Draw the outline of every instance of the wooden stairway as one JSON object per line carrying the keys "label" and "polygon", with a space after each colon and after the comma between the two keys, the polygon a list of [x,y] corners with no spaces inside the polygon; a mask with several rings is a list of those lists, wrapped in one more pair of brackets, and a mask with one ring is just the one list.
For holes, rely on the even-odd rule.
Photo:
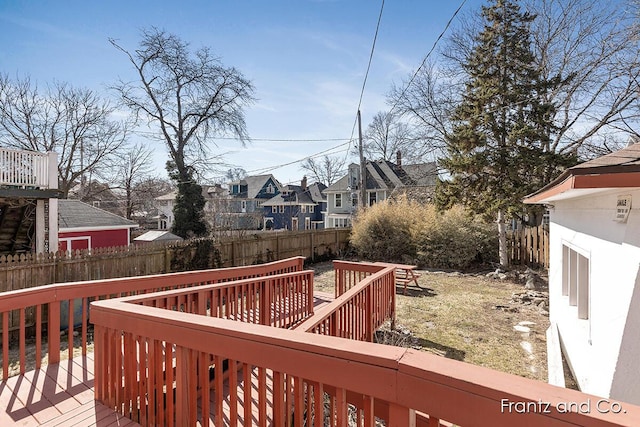
{"label": "wooden stairway", "polygon": [[27,202],[23,202],[18,205],[5,203],[0,205],[0,254],[12,254],[32,251],[32,243],[35,232],[35,204]]}

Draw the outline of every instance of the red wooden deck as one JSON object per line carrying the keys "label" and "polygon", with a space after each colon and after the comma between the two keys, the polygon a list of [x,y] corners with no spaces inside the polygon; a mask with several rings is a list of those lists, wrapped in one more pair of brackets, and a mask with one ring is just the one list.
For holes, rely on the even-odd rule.
{"label": "red wooden deck", "polygon": [[[89,353],[85,356],[79,356],[71,360],[64,360],[57,364],[46,365],[39,369],[27,372],[23,375],[11,376],[5,381],[0,382],[0,409],[0,426],[76,426],[81,427],[140,426],[138,424],[94,400],[94,353]],[[330,294],[318,292],[314,294],[314,308],[317,309],[330,303],[335,298]],[[245,391],[242,372],[239,370],[237,380],[241,399],[238,403],[243,408]],[[251,412],[257,418],[260,411],[256,392],[253,391]],[[228,388],[229,380],[225,380],[225,396],[224,412],[228,413],[230,406]],[[259,378],[258,368],[252,371],[252,387],[257,391]],[[267,403],[267,416],[271,419],[271,405]],[[271,384],[271,372],[267,371],[265,379]],[[213,419],[215,405],[211,404],[211,418]],[[213,392],[211,398],[213,403]]]}
{"label": "red wooden deck", "polygon": [[93,361],[93,353],[70,360],[65,360],[57,364],[47,365],[37,370],[30,371],[22,375],[11,377],[0,383],[0,406],[3,410],[0,414],[0,425],[5,426],[13,425],[34,426],[42,425],[51,426],[98,426],[102,427],[115,426],[137,426],[139,425],[94,400],[93,386],[94,382]]}

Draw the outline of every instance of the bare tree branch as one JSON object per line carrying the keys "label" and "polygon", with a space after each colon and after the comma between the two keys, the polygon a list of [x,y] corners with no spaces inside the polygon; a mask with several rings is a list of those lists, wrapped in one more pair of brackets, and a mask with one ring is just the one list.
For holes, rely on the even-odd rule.
{"label": "bare tree branch", "polygon": [[59,186],[65,197],[73,185],[84,176],[92,173],[99,174],[101,169],[114,157],[124,145],[129,133],[129,124],[125,121],[114,121],[115,107],[91,90],[74,88],[65,83],[55,83],[41,93],[37,85],[28,78],[12,80],[5,75],[0,77],[0,140],[3,145],[19,149],[39,151],[54,151],[58,153],[58,173],[60,182]]}

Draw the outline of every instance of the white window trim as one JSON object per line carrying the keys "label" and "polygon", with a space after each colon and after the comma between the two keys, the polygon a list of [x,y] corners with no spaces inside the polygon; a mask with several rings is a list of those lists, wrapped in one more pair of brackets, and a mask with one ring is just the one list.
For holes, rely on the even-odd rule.
{"label": "white window trim", "polygon": [[591,342],[591,299],[592,291],[591,280],[592,276],[591,267],[591,253],[590,251],[575,245],[567,241],[561,240],[562,256],[562,266],[561,277],[562,287],[561,291],[563,298],[569,306],[575,307],[575,311],[578,321],[589,322],[589,342]]}

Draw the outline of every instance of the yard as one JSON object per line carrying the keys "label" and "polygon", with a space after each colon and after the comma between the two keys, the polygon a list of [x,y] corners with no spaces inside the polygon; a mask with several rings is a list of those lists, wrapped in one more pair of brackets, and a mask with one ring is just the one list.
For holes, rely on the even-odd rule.
{"label": "yard", "polygon": [[[548,317],[539,307],[511,301],[513,294],[524,292],[524,285],[507,280],[488,279],[484,274],[468,274],[420,271],[419,288],[409,285],[405,296],[401,287],[397,287],[397,332],[382,329],[379,333],[387,343],[412,347],[450,358],[546,382],[547,378],[545,332],[549,325]],[[334,276],[332,262],[325,262],[309,266],[315,271],[315,290],[334,294]],[[27,370],[35,368],[35,341],[28,338],[27,345],[32,351],[27,351]],[[17,346],[12,346],[10,357],[14,362],[18,360]],[[10,370],[10,375],[17,374],[19,366],[15,363]],[[60,340],[64,347],[68,341],[66,336]],[[79,347],[80,341],[76,336],[74,347]],[[74,348],[75,355],[79,354],[79,348]],[[94,348],[92,341],[88,348]],[[66,350],[62,356],[66,358]]]}
{"label": "yard", "polygon": [[[527,299],[512,301],[513,295],[525,293],[524,284],[514,279],[488,279],[485,273],[467,274],[452,272],[420,271],[421,276],[418,280],[420,287],[409,286],[405,296],[401,287],[397,287],[397,333],[382,331],[386,341],[416,348],[446,357],[541,381],[547,381],[545,332],[549,325],[548,315],[545,310],[532,303],[527,304]],[[309,267],[315,270],[315,290],[333,293],[334,283],[332,263],[321,263]]]}

